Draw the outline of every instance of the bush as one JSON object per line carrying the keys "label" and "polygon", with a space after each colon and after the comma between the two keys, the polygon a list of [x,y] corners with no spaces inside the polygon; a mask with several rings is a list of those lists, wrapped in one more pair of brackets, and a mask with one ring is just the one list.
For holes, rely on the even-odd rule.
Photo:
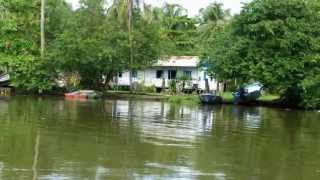
{"label": "bush", "polygon": [[155,93],[156,92],[156,88],[153,84],[153,86],[144,86],[143,91],[143,92],[150,93]]}
{"label": "bush", "polygon": [[45,61],[41,61],[38,59],[32,56],[18,56],[16,61],[14,61],[10,62],[9,67],[10,71],[9,72],[12,85],[18,89],[24,92],[35,93],[41,93],[49,91],[56,85],[54,81],[54,77],[55,77],[54,73],[50,71],[48,66],[49,66]]}
{"label": "bush", "polygon": [[169,90],[170,94],[176,94],[177,90],[177,85],[176,80],[170,80],[169,83]]}
{"label": "bush", "polygon": [[320,75],[318,74],[319,75],[309,77],[304,80],[302,84],[303,90],[302,96],[303,98],[303,106],[308,109],[319,109],[320,107]]}

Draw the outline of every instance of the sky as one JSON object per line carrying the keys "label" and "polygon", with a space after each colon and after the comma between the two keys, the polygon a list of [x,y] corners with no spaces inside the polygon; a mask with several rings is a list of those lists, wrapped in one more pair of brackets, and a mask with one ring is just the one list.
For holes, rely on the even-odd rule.
{"label": "sky", "polygon": [[[224,8],[229,9],[230,9],[233,14],[238,14],[240,11],[243,3],[250,1],[248,0],[144,0],[145,3],[154,5],[155,6],[162,6],[165,2],[170,3],[180,4],[181,5],[188,10],[188,13],[190,17],[197,15],[200,9],[205,7],[214,2],[220,2],[224,4]],[[72,4],[74,8],[76,8],[79,0],[65,0],[68,2]]]}

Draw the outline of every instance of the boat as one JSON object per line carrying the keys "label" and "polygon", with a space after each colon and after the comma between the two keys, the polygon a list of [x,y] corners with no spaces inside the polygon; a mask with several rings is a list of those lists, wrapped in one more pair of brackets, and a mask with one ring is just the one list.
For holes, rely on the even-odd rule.
{"label": "boat", "polygon": [[10,78],[9,74],[1,74],[0,77],[0,87],[4,87],[9,86],[10,82],[9,84]]}
{"label": "boat", "polygon": [[64,94],[65,98],[70,99],[95,99],[101,97],[101,93],[91,90],[80,90],[78,91],[73,92],[69,93],[66,93]]}
{"label": "boat", "polygon": [[234,101],[235,104],[245,104],[256,101],[261,95],[263,86],[262,85],[261,83],[253,83],[248,85],[240,87],[237,91],[233,93]]}
{"label": "boat", "polygon": [[199,95],[200,101],[204,104],[221,104],[222,102],[222,97],[220,96],[218,96],[213,93],[206,93]]}
{"label": "boat", "polygon": [[204,93],[199,95],[200,101],[204,104],[221,104],[222,102],[222,97],[217,95],[216,96],[216,91],[214,94],[213,91],[210,91],[209,82],[207,77],[205,80],[205,89],[206,89]]}

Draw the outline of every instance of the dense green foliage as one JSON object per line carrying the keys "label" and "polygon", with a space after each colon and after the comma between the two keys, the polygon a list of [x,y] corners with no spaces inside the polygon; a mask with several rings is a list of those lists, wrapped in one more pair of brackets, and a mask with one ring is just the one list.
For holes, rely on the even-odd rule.
{"label": "dense green foliage", "polygon": [[[6,72],[10,74],[12,85],[19,89],[31,92],[42,92],[50,90],[58,85],[54,82],[62,76],[73,74],[71,84],[79,84],[81,88],[103,89],[108,87],[115,76],[125,70],[135,71],[151,65],[161,56],[184,55],[198,55],[202,57],[204,65],[209,67],[210,74],[222,82],[235,81],[242,83],[253,81],[259,81],[264,84],[266,89],[281,95],[283,102],[310,108],[319,108],[320,104],[320,9],[320,3],[316,0],[254,0],[250,3],[246,4],[240,14],[232,17],[229,10],[224,10],[222,4],[214,3],[201,10],[199,16],[192,18],[188,17],[186,9],[176,4],[165,4],[161,8],[143,4],[139,1],[129,0],[115,0],[111,1],[101,0],[81,0],[79,9],[72,9],[65,0],[46,0],[45,9],[45,56],[41,59],[40,52],[40,0],[0,0],[0,73]],[[171,89],[187,86],[189,79],[183,76],[179,76],[182,83],[175,84],[171,82]]]}
{"label": "dense green foliage", "polygon": [[[104,0],[89,0],[85,1],[81,1],[80,8],[75,11],[68,26],[53,44],[52,58],[55,62],[64,72],[78,72],[81,77],[81,86],[89,88],[97,88],[107,86],[109,82],[117,73],[127,69],[136,70],[150,65],[156,60],[159,55],[159,37],[156,23],[147,20],[139,8],[133,8],[133,18],[132,39],[132,46],[133,52],[130,51],[130,39],[126,21],[123,11],[121,2],[117,2],[107,9],[104,6]],[[129,61],[131,54],[132,52],[133,62]]]}
{"label": "dense green foliage", "polygon": [[294,105],[300,104],[306,107],[315,108],[320,106],[319,97],[320,51],[320,4],[318,1],[308,0],[304,1],[296,0],[255,0],[245,6],[240,15],[236,16],[231,22],[225,25],[212,35],[211,43],[211,47],[207,53],[211,67],[211,71],[220,79],[231,79],[236,78],[244,82],[255,81],[259,81],[264,84],[267,89],[274,91],[282,95],[282,100],[286,103]]}
{"label": "dense green foliage", "polygon": [[169,55],[195,55],[195,48],[196,24],[195,20],[187,16],[187,12],[182,6],[175,4],[165,4],[165,6],[161,9],[160,14],[161,32],[163,36],[162,42],[165,49],[164,54]]}
{"label": "dense green foliage", "polygon": [[51,88],[53,84],[53,78],[46,60],[43,60],[40,64],[39,49],[39,29],[38,10],[39,6],[38,2],[33,1],[21,0],[10,1],[8,0],[0,0],[0,65],[3,71],[9,72],[14,86],[25,89],[29,91],[43,91]]}
{"label": "dense green foliage", "polygon": [[[155,21],[150,21],[138,6],[132,7],[133,16],[132,25],[132,31],[129,32],[127,25],[127,17],[128,1],[115,0],[111,6],[106,8],[106,0],[84,0],[80,1],[80,8],[76,10],[72,10],[70,6],[63,0],[47,0],[45,6],[45,15],[46,45],[45,58],[41,60],[39,51],[40,41],[40,1],[18,0],[13,1],[5,0],[0,0],[0,16],[1,20],[0,33],[0,59],[1,71],[6,71],[10,74],[13,86],[28,91],[40,92],[52,89],[55,84],[54,80],[59,76],[68,73],[75,73],[79,74],[81,79],[80,85],[85,88],[98,88],[105,87],[108,83],[117,73],[127,69],[136,70],[150,65],[159,57],[160,53],[159,47],[160,41],[159,23]],[[133,62],[129,61],[131,54],[133,58]]]}

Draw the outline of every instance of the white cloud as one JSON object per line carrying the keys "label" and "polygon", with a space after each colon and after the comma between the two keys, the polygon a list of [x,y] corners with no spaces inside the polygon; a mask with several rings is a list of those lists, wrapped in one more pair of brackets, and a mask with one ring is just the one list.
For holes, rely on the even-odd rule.
{"label": "white cloud", "polygon": [[[185,8],[187,9],[190,16],[194,16],[197,15],[200,9],[205,7],[214,2],[219,2],[223,3],[225,8],[230,9],[233,14],[239,13],[241,9],[243,3],[250,1],[251,0],[144,0],[145,3],[151,4],[157,6],[162,6],[165,2],[172,3],[180,4]],[[78,5],[78,1],[80,0],[65,0],[68,2],[72,4],[75,9]]]}

